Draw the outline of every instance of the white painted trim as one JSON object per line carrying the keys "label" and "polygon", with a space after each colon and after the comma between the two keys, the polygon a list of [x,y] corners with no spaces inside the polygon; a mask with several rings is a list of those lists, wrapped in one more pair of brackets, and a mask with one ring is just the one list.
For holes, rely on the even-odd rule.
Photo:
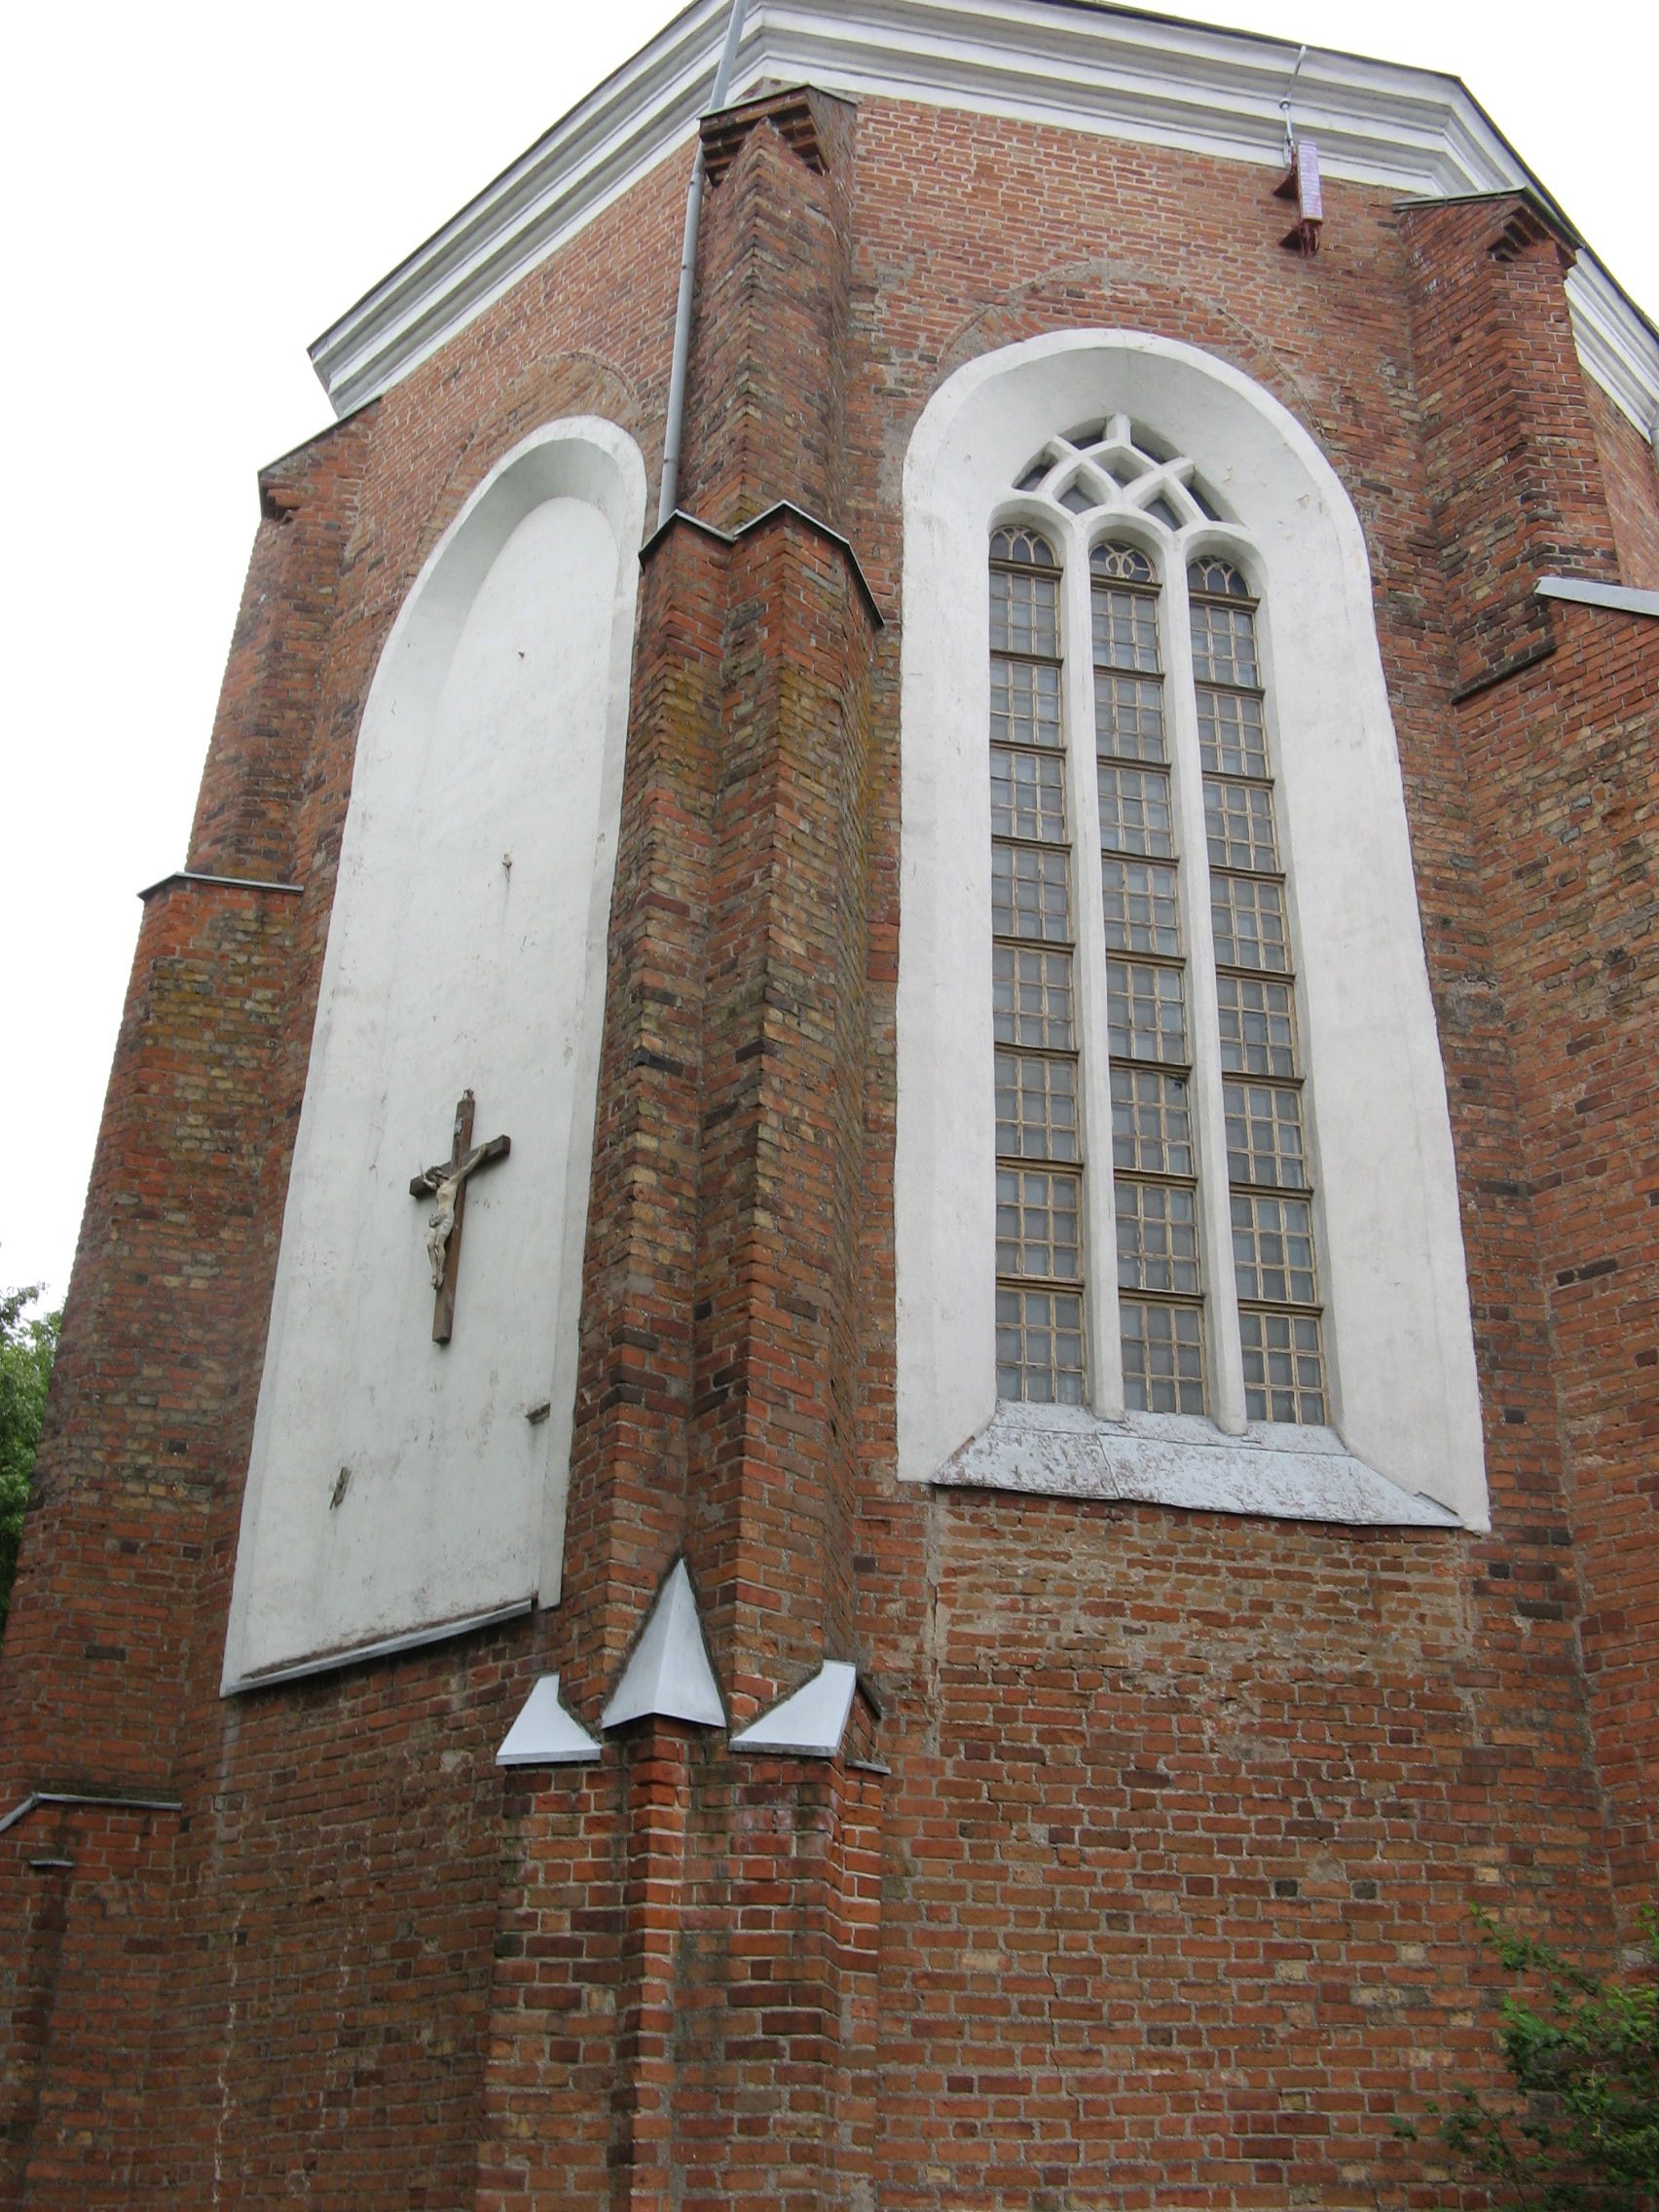
{"label": "white painted trim", "polygon": [[1410,1493],[1352,1456],[1333,1430],[1257,1423],[1235,1437],[1190,1417],[1134,1414],[1111,1423],[1075,1409],[1003,1404],[987,1427],[950,1457],[935,1478],[940,1487],[988,1489],[1121,1502],[1144,1502],[1252,1517],[1324,1521],[1347,1525],[1461,1528],[1458,1517],[1427,1495]]}
{"label": "white painted trim", "polygon": [[1608,609],[1649,616],[1659,616],[1659,591],[1612,585],[1577,578],[1549,576],[1540,579],[1535,588],[1538,596]]}
{"label": "white painted trim", "polygon": [[[951,107],[1273,166],[1282,159],[1281,98],[1297,55],[1291,43],[1140,15],[1017,0],[753,0],[732,80],[734,103],[765,81],[809,82],[834,92]],[[314,341],[311,357],[337,412],[345,414],[386,390],[692,137],[725,27],[726,0],[697,0]],[[1456,78],[1315,48],[1309,52],[1297,83],[1297,124],[1318,142],[1326,175],[1425,196],[1540,186]],[[1659,409],[1659,336],[1588,252],[1567,282],[1583,366],[1648,436]]]}
{"label": "white painted trim", "polygon": [[1659,452],[1659,334],[1586,247],[1568,276],[1566,287],[1579,360],[1587,375],[1605,392]]}
{"label": "white painted trim", "polygon": [[[1449,1112],[1421,937],[1399,761],[1379,650],[1365,538],[1346,490],[1309,433],[1271,394],[1234,368],[1186,345],[1134,332],[1068,331],[1015,345],[966,364],[924,410],[905,461],[902,691],[902,849],[896,1235],[899,1343],[899,1476],[928,1482],[994,1419],[994,1118],[990,995],[987,533],[1033,458],[1055,432],[1122,411],[1191,458],[1248,537],[1268,610],[1278,810],[1300,948],[1299,998],[1322,1221],[1334,1416],[1346,1453],[1408,1496],[1435,1496],[1469,1526],[1487,1526],[1483,1438]],[[1326,1519],[1323,1473],[1309,1466],[1308,1518]],[[1200,543],[1215,528],[1198,522],[1177,543]],[[1309,1432],[1309,1460],[1329,1449]]]}
{"label": "white painted trim", "polygon": [[291,1682],[418,1649],[526,1616],[534,1609],[535,1597],[527,1597],[514,1603],[293,1663],[251,1674],[233,1677],[227,1673],[220,1688],[223,1697]]}

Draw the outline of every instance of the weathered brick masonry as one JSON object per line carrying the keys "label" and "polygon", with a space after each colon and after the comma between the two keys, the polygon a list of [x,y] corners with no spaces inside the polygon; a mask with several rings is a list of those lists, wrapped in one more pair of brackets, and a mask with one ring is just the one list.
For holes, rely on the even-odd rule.
{"label": "weathered brick masonry", "polygon": [[[789,90],[713,120],[682,515],[645,546],[610,940],[563,1604],[470,1639],[222,1701],[218,1669],[271,1289],[358,720],[380,648],[423,560],[493,462],[542,422],[605,415],[659,464],[684,162],[671,159],[376,402],[272,469],[187,866],[292,891],[176,879],[150,897],[116,1058],[5,1659],[4,1806],[56,1792],[4,1833],[5,2188],[29,2206],[681,2207],[1426,2204],[1452,2200],[1390,2137],[1389,2117],[1493,2061],[1471,1900],[1611,1957],[1652,1875],[1659,1788],[1655,974],[1655,623],[1536,596],[1540,575],[1659,582],[1659,500],[1650,453],[1577,365],[1563,287],[1570,250],[1523,195],[1401,210],[1385,192],[1328,184],[1324,251],[1295,256],[1262,169],[969,113]],[[1063,328],[1139,328],[1203,348],[1266,385],[1323,446],[1365,524],[1456,1141],[1493,1505],[1491,1534],[1378,1530],[897,1485],[893,1195],[899,804],[900,471],[916,418],[947,373],[997,345]],[[592,1726],[663,1573],[686,1557],[735,1727],[835,1653],[866,1671],[841,1757],[745,1759],[719,1733],[650,1718],[611,1736],[595,1766],[501,1774],[494,1751],[544,1671]]]}

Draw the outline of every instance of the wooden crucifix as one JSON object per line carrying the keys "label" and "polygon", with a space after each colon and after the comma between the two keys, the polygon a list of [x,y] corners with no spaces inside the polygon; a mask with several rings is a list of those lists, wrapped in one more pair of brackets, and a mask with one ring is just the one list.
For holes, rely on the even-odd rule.
{"label": "wooden crucifix", "polygon": [[433,1343],[448,1344],[453,1332],[455,1303],[467,1182],[476,1171],[510,1154],[510,1138],[503,1134],[473,1147],[474,1093],[468,1088],[457,1104],[450,1157],[412,1178],[409,1187],[412,1197],[436,1198],[429,1220],[426,1246],[435,1297],[432,1330]]}

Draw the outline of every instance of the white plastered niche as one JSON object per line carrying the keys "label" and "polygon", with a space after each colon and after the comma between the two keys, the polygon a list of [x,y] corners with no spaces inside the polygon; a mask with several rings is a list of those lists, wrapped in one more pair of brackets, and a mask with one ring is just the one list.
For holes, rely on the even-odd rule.
{"label": "white plastered niche", "polygon": [[[433,550],[389,635],[363,714],[286,1210],[244,1502],[224,1669],[226,1690],[558,1599],[611,881],[615,856],[645,474],[637,446],[610,423],[579,417],[545,425],[497,464]],[[436,1344],[425,1232],[433,1200],[411,1196],[410,1179],[446,1157],[459,1098],[476,1093],[475,1142],[505,1132],[512,1152],[468,1182],[452,1341]]]}
{"label": "white plastered niche", "polygon": [[[1124,331],[1069,331],[1032,340],[971,361],[935,393],[912,437],[903,475],[903,829],[897,1174],[900,1477],[1053,1490],[1300,1518],[1488,1526],[1482,1428],[1448,1105],[1420,932],[1397,750],[1377,640],[1364,536],[1346,493],[1309,435],[1272,395],[1228,364],[1174,341]],[[1316,1112],[1335,1431],[1255,1427],[1231,1440],[1194,1418],[1133,1416],[1115,1423],[1066,1410],[999,1407],[995,1395],[995,1161],[990,911],[988,531],[1048,439],[1122,412],[1195,461],[1255,548],[1272,619],[1279,801],[1300,928],[1306,1057]]]}

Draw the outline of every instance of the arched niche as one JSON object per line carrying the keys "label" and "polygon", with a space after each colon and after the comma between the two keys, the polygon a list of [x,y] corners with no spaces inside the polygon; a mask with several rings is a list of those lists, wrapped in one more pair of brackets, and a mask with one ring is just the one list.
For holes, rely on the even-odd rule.
{"label": "arched niche", "polygon": [[[226,1688],[443,1634],[558,1597],[609,904],[619,807],[645,471],[634,441],[608,422],[580,417],[545,425],[504,458],[472,495],[424,566],[386,644],[363,715],[284,1224],[245,1497],[225,1667]],[[435,1343],[427,1224],[436,1200],[411,1195],[411,1178],[448,1156],[457,1103],[467,1089],[476,1096],[474,1142],[505,1133],[511,1153],[467,1180],[452,1337]]]}

